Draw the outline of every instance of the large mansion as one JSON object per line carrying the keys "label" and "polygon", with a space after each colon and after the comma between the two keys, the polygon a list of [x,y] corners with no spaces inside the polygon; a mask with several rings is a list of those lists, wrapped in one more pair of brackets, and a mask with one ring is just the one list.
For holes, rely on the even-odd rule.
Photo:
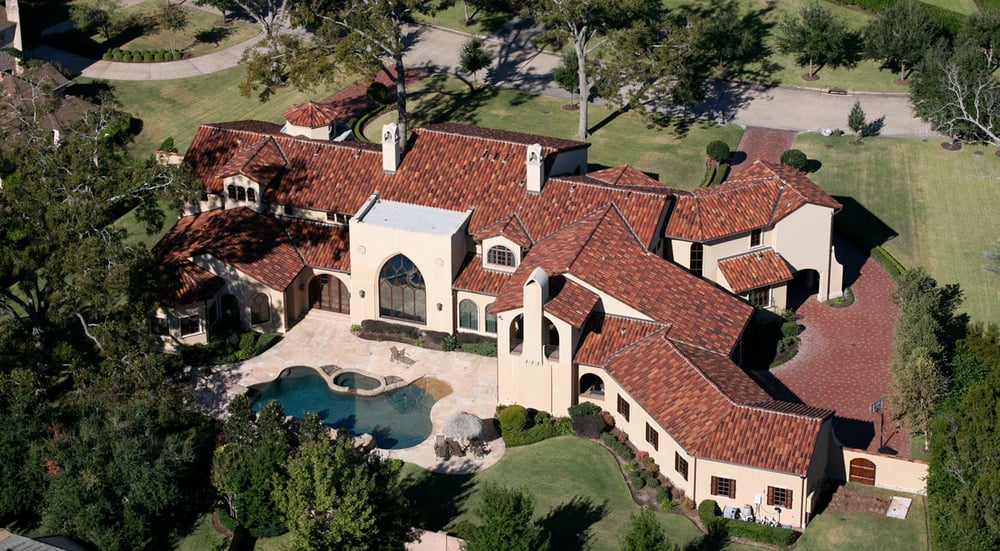
{"label": "large mansion", "polygon": [[377,318],[447,333],[472,333],[497,338],[498,403],[516,403],[561,415],[579,401],[592,401],[615,415],[617,424],[641,450],[650,453],[672,483],[696,501],[715,498],[722,507],[759,503],[762,513],[802,528],[811,514],[835,444],[831,429],[832,411],[773,400],[739,365],[744,331],[755,308],[785,309],[791,286],[807,287],[821,301],[841,295],[843,275],[832,246],[832,223],[841,205],[797,170],[759,161],[727,183],[689,192],[670,188],[628,165],[588,172],[587,143],[452,124],[416,128],[405,152],[394,124],[383,127],[380,144],[331,141],[331,114],[315,103],[290,108],[285,126],[253,121],[201,125],[184,159],[206,190],[204,200],[181,219],[156,247],[169,289],[159,328],[172,343],[204,343],[214,323],[225,315],[238,316],[246,328],[286,332],[314,308],[340,313],[354,323]]}

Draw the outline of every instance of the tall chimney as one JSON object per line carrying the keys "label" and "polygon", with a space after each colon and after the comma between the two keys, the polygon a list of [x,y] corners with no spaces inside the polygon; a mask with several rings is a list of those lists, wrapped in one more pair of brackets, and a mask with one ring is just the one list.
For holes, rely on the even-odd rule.
{"label": "tall chimney", "polygon": [[[15,24],[13,40],[11,46],[19,51],[23,51],[22,35],[22,31],[19,14],[19,7],[18,0],[5,0],[7,21]],[[17,61],[18,67],[20,67],[20,63]]]}
{"label": "tall chimney", "polygon": [[531,145],[527,148],[526,171],[526,185],[528,193],[541,193],[545,178],[544,171],[544,156],[542,146],[536,143]]}
{"label": "tall chimney", "polygon": [[389,173],[396,173],[401,159],[401,153],[400,138],[397,124],[391,123],[383,126],[382,131],[382,151],[383,171]]}

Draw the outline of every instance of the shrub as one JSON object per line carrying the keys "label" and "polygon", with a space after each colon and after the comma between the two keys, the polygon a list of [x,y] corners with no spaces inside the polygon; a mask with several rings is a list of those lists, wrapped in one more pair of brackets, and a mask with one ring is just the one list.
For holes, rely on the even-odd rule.
{"label": "shrub", "polygon": [[533,417],[533,421],[534,425],[546,423],[550,423],[552,419],[551,414],[545,411],[537,411]]}
{"label": "shrub", "polygon": [[645,485],[654,488],[660,488],[660,482],[654,473],[647,470],[642,470],[640,473]]}
{"label": "shrub", "polygon": [[158,145],[158,150],[162,151],[173,152],[178,152],[173,137],[167,137]]}
{"label": "shrub", "polygon": [[180,51],[174,50],[173,50],[171,55],[173,60],[178,60],[182,58],[182,54]]}
{"label": "shrub", "polygon": [[606,426],[611,429],[615,429],[615,420],[613,415],[609,412],[601,410],[600,414],[604,420]]}
{"label": "shrub", "polygon": [[262,333],[253,348],[253,355],[255,356],[260,354],[267,350],[282,339],[281,335],[276,333]]}
{"label": "shrub", "polygon": [[450,352],[456,350],[459,346],[457,338],[453,335],[447,335],[441,339],[441,347],[443,351]]}
{"label": "shrub", "polygon": [[659,467],[653,458],[647,455],[642,458],[642,463],[644,468],[654,474],[654,475],[659,472]]}
{"label": "shrub", "polygon": [[491,343],[465,343],[461,344],[461,350],[464,352],[490,357],[497,357],[497,346],[495,342]]}
{"label": "shrub", "polygon": [[155,55],[154,53],[153,60],[156,62],[162,62],[163,60],[163,54],[159,52],[158,51]]}
{"label": "shrub", "polygon": [[102,56],[102,60],[107,61],[111,61],[113,57],[111,53],[109,52],[105,52]]}
{"label": "shrub", "polygon": [[782,153],[780,159],[781,163],[787,165],[791,166],[802,171],[807,166],[808,160],[807,156],[802,151],[795,149],[789,149]]}
{"label": "shrub", "polygon": [[728,173],[729,167],[728,163],[720,163],[717,168],[709,184],[710,185],[716,185],[722,183],[725,179]]}
{"label": "shrub", "polygon": [[380,105],[387,103],[389,93],[387,87],[382,83],[378,81],[374,81],[367,87],[366,94],[367,99],[373,103]]}
{"label": "shrub", "polygon": [[573,425],[571,419],[567,417],[560,417],[555,420],[556,428],[560,435],[574,435],[574,430]]}
{"label": "shrub", "polygon": [[122,61],[122,56],[121,52],[116,52],[112,54],[112,60],[118,62]]}
{"label": "shrub", "polygon": [[239,350],[248,352],[252,350],[257,340],[258,335],[259,334],[251,331],[241,334],[239,342]]}
{"label": "shrub", "polygon": [[575,420],[583,416],[600,414],[602,408],[591,402],[581,402],[568,408],[569,415],[571,419]]}
{"label": "shrub", "polygon": [[754,541],[785,547],[789,546],[795,541],[797,534],[793,531],[787,529],[738,520],[726,519],[715,519],[724,521],[723,525],[728,536],[737,537],[748,539]]}
{"label": "shrub", "polygon": [[599,415],[592,414],[582,416],[572,420],[574,430],[576,435],[584,438],[595,439],[599,437],[606,427],[603,418]]}
{"label": "shrub", "polygon": [[645,480],[638,471],[632,473],[630,478],[632,486],[637,490],[641,490],[647,485]]}
{"label": "shrub", "polygon": [[634,455],[629,447],[623,443],[610,433],[604,433],[600,435],[601,441],[622,459],[625,461],[632,461]]}
{"label": "shrub", "polygon": [[500,424],[501,434],[505,436],[509,433],[523,430],[527,424],[528,414],[527,410],[523,406],[517,405],[511,405],[497,412],[497,418]]}
{"label": "shrub", "polygon": [[402,342],[413,342],[420,337],[420,331],[415,327],[378,320],[362,320],[362,329],[359,336],[373,340],[398,340]]}
{"label": "shrub", "polygon": [[776,353],[780,355],[781,354],[790,348],[799,341],[799,337],[784,337],[777,343],[776,348]]}
{"label": "shrub", "polygon": [[795,321],[787,321],[782,324],[781,328],[781,332],[784,337],[795,337],[799,335],[800,331],[799,324]]}
{"label": "shrub", "polygon": [[889,253],[882,246],[876,246],[871,249],[871,257],[882,266],[894,279],[906,271],[902,264]]}
{"label": "shrub", "polygon": [[706,152],[709,157],[717,163],[722,163],[726,161],[730,158],[731,152],[730,148],[727,143],[717,140],[709,143],[706,148]]}
{"label": "shrub", "polygon": [[143,61],[147,63],[149,63],[153,61],[153,55],[150,53],[145,53],[143,56]]}
{"label": "shrub", "polygon": [[667,486],[659,486],[656,491],[656,499],[657,503],[661,503],[665,501],[670,501],[672,502],[670,490]]}
{"label": "shrub", "polygon": [[559,430],[555,424],[550,423],[537,425],[529,429],[520,431],[506,432],[501,428],[503,439],[507,447],[514,447],[532,444],[560,435]]}
{"label": "shrub", "polygon": [[707,529],[712,519],[719,518],[721,512],[716,501],[711,499],[708,499],[701,502],[698,506],[698,515],[700,519]]}

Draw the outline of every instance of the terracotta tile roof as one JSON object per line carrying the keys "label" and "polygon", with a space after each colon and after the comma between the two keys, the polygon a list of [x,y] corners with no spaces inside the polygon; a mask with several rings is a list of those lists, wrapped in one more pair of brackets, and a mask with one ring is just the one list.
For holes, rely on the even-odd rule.
{"label": "terracotta tile roof", "polygon": [[[703,357],[709,352],[674,342],[665,334],[654,334],[610,358],[605,368],[626,391],[689,453],[701,457],[802,475],[807,473],[822,423],[833,412],[770,400],[745,372],[725,357],[715,354],[713,359]],[[766,398],[751,405],[741,401],[761,396]]]}
{"label": "terracotta tile roof", "polygon": [[734,293],[742,293],[754,289],[774,285],[791,280],[793,275],[789,267],[780,254],[776,253],[772,248],[768,247],[719,260],[718,265]]}
{"label": "terracotta tile roof", "polygon": [[[588,148],[590,144],[585,142],[490,128],[452,123],[442,123],[423,127],[422,131],[428,133],[437,132],[453,136],[462,136],[514,145],[528,146],[536,143],[540,145],[546,150],[546,154],[557,151],[567,151]],[[524,156],[517,160],[523,162]]]}
{"label": "terracotta tile roof", "polygon": [[753,310],[749,305],[710,283],[695,276],[673,263],[659,258],[645,250],[631,231],[614,205],[605,205],[537,243],[501,291],[492,308],[495,313],[520,307],[523,300],[521,285],[535,268],[542,267],[549,276],[570,274],[659,322],[672,324],[671,338],[728,354],[739,338]]}
{"label": "terracotta tile roof", "polygon": [[474,255],[468,255],[455,280],[453,284],[454,289],[496,296],[506,281],[510,278],[510,274],[483,269],[482,257]]}
{"label": "terracotta tile roof", "polygon": [[341,114],[330,103],[318,103],[310,101],[300,104],[293,104],[284,111],[283,116],[286,121],[291,124],[311,128],[318,128],[327,126],[337,120],[341,120]]}
{"label": "terracotta tile roof", "polygon": [[618,166],[590,172],[585,177],[611,185],[644,189],[658,189],[668,193],[674,191],[662,185],[659,181],[640,171],[628,165]]}
{"label": "terracotta tile roof", "polygon": [[502,236],[510,240],[525,249],[531,248],[533,241],[527,231],[517,214],[511,214],[483,228],[474,235],[475,241],[480,242],[486,239]]}
{"label": "terracotta tile roof", "polygon": [[549,279],[550,297],[543,307],[545,312],[578,328],[582,327],[600,299],[598,295],[590,291],[583,286],[562,276],[557,276]]}
{"label": "terracotta tile roof", "polygon": [[839,210],[841,205],[818,186],[813,183],[803,174],[793,168],[764,161],[758,161],[741,173],[738,178],[722,184],[694,190],[690,192],[677,192],[677,202],[670,215],[664,232],[664,236],[703,242],[709,241],[772,225],[805,204],[815,204]]}
{"label": "terracotta tile roof", "polygon": [[194,303],[211,299],[220,290],[225,286],[225,280],[189,261],[182,260],[161,263],[160,268],[165,287],[164,305],[174,306]]}
{"label": "terracotta tile roof", "polygon": [[659,331],[663,331],[669,327],[665,324],[621,317],[597,312],[593,314],[586,324],[577,349],[574,355],[574,362],[597,366],[603,366],[613,354],[642,340]]}
{"label": "terracotta tile roof", "polygon": [[255,182],[266,185],[270,183],[283,171],[287,164],[287,160],[272,137],[261,137],[240,148],[220,169],[217,175],[218,178],[224,178],[238,174],[243,175]]}
{"label": "terracotta tile roof", "polygon": [[309,266],[324,268],[342,272],[350,272],[349,236],[347,227],[307,221],[296,219],[280,219],[292,243]]}
{"label": "terracotta tile roof", "polygon": [[[264,198],[273,202],[326,211],[355,213],[371,194],[378,190],[382,199],[458,211],[475,208],[467,230],[472,234],[506,217],[516,214],[527,235],[536,240],[555,231],[604,204],[613,200],[645,245],[653,242],[668,199],[667,195],[613,187],[596,181],[549,178],[541,194],[529,194],[524,190],[526,146],[518,140],[574,149],[587,146],[578,142],[447,124],[416,130],[412,145],[395,174],[384,174],[381,164],[381,146],[374,144],[325,142],[280,134],[277,125],[265,126],[289,163],[279,182],[267,188]],[[225,125],[201,125],[185,158],[208,192],[222,193],[222,182],[216,175],[245,141],[258,139],[260,131],[250,131],[257,123],[229,123]]]}
{"label": "terracotta tile roof", "polygon": [[[232,266],[272,288],[281,291],[285,290],[306,264],[291,243],[280,223],[274,218],[258,214],[247,208],[225,210],[219,209],[180,218],[175,225],[154,248],[154,254],[166,262],[196,261],[199,256],[210,255]],[[221,240],[220,236],[232,236]]]}
{"label": "terracotta tile roof", "polygon": [[[367,97],[367,90],[373,80],[383,84],[387,87],[389,94],[387,98],[391,100],[395,98],[396,90],[388,75],[383,72],[379,72],[374,79],[361,79],[331,95],[318,103],[331,114],[330,122],[335,121],[347,121],[368,108],[370,102]],[[406,87],[424,78],[430,73],[424,69],[407,68],[405,72]],[[395,75],[394,69],[389,70]]]}

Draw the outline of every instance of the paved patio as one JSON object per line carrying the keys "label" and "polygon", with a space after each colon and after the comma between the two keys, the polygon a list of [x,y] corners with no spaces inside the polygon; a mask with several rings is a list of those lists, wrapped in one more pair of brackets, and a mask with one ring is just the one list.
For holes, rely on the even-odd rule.
{"label": "paved patio", "polygon": [[[241,392],[243,387],[273,381],[286,367],[335,365],[341,368],[361,370],[381,376],[396,376],[410,382],[426,377],[445,381],[451,388],[451,393],[439,399],[431,411],[432,431],[430,437],[415,447],[399,450],[383,450],[384,455],[420,465],[432,471],[459,474],[479,471],[496,463],[506,450],[501,438],[489,443],[490,453],[482,458],[464,457],[443,461],[436,458],[433,447],[435,435],[440,434],[445,421],[452,414],[464,411],[484,419],[494,417],[497,400],[497,359],[459,352],[439,352],[393,342],[379,342],[362,339],[350,333],[350,321],[345,316],[314,309],[284,336],[278,344],[259,356],[241,363],[213,369],[212,373],[198,376],[195,393],[200,409],[210,415],[221,417],[233,392]],[[410,367],[390,360],[392,346],[405,350],[405,355],[415,361]]]}

